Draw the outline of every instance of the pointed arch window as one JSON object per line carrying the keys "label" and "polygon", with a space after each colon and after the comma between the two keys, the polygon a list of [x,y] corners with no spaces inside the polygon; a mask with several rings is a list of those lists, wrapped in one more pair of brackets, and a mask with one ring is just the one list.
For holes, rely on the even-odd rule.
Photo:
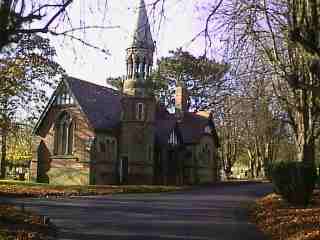
{"label": "pointed arch window", "polygon": [[74,132],[75,126],[75,122],[72,118],[70,114],[66,112],[63,112],[58,118],[55,124],[55,128],[54,147],[54,154],[57,155],[72,155],[73,153]]}

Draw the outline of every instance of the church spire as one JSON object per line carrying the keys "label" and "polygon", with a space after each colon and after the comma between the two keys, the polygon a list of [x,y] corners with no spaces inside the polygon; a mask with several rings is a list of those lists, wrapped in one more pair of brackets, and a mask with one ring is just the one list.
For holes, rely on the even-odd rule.
{"label": "church spire", "polygon": [[144,0],[139,0],[139,4],[137,9],[136,22],[133,33],[131,41],[127,50],[127,55],[126,59],[127,65],[127,78],[124,83],[124,93],[135,96],[146,96],[146,81],[150,75],[153,63],[153,54],[155,49],[155,45],[152,36],[148,17],[146,7]]}
{"label": "church spire", "polygon": [[134,25],[133,38],[131,43],[131,47],[154,49],[154,43],[153,41],[148,17],[146,7],[144,0],[138,0],[140,1],[137,10],[137,16],[135,26]]}

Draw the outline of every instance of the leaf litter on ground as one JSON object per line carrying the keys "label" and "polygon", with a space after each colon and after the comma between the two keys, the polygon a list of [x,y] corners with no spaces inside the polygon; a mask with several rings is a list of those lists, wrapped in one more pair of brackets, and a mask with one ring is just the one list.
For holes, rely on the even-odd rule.
{"label": "leaf litter on ground", "polygon": [[314,190],[313,197],[311,203],[306,207],[297,207],[290,205],[281,198],[281,196],[274,193],[266,196],[258,200],[254,208],[252,209],[251,214],[252,221],[256,223],[259,229],[261,230],[273,240],[320,240],[320,190]]}

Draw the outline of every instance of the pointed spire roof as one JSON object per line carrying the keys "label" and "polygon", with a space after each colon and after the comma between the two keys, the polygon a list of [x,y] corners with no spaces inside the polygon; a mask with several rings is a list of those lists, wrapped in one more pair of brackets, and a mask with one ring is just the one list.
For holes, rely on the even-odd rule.
{"label": "pointed spire roof", "polygon": [[148,17],[146,7],[144,0],[139,0],[139,4],[137,10],[136,22],[133,29],[134,29],[133,34],[133,38],[130,44],[130,47],[133,47],[153,49],[154,47],[154,43],[153,41]]}

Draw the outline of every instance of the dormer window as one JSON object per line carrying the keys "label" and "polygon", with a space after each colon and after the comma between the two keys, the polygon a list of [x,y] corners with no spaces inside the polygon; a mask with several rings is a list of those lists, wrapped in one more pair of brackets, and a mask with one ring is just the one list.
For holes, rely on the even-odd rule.
{"label": "dormer window", "polygon": [[145,113],[144,104],[142,103],[138,103],[136,106],[136,119],[140,121],[143,121],[145,117]]}
{"label": "dormer window", "polygon": [[169,137],[168,143],[171,145],[178,145],[178,137],[175,131],[176,130],[173,130]]}

